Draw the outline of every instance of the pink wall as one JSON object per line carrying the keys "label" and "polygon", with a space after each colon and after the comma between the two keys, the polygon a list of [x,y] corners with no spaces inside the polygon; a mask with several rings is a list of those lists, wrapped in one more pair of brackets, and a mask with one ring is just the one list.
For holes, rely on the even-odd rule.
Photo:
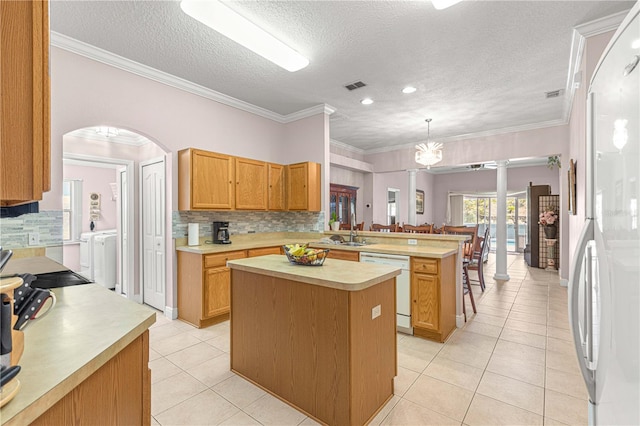
{"label": "pink wall", "polygon": [[[585,168],[586,162],[586,102],[588,86],[596,65],[614,33],[614,31],[587,38],[586,45],[581,64],[582,78],[580,86],[576,91],[570,119],[570,139],[569,156],[576,161],[576,190],[577,214],[568,216],[569,225],[566,230],[567,236],[564,231],[562,237],[568,238],[569,243],[564,254],[566,259],[571,261],[585,220],[586,196],[586,172]],[[561,276],[567,280],[568,271]]]}
{"label": "pink wall", "polygon": [[[454,166],[529,157],[544,157],[566,153],[568,149],[569,126],[561,125],[532,130],[508,133],[477,138],[461,139],[444,142],[443,159],[439,166]],[[374,172],[381,172],[412,169],[417,165],[414,160],[415,148],[411,147],[402,150],[365,155],[365,161],[374,164]]]}
{"label": "pink wall", "polygon": [[[397,218],[398,223],[408,223],[409,197],[408,193],[409,183],[409,173],[406,171],[388,173],[373,173],[373,185],[372,220],[374,223],[387,224],[387,192],[388,188],[400,189],[400,197],[399,214]],[[433,175],[419,171],[416,175],[416,189],[425,191],[425,201],[424,214],[417,214],[416,217],[417,224],[430,223],[433,221],[433,204],[434,184]]]}
{"label": "pink wall", "polygon": [[116,229],[116,202],[113,198],[111,188],[108,183],[116,183],[116,173],[114,168],[90,167],[71,165],[63,165],[63,174],[65,179],[78,179],[83,181],[82,206],[82,232],[88,232],[90,229],[89,214],[89,193],[96,192],[101,195],[101,213],[99,219],[95,224],[97,230]]}
{"label": "pink wall", "polygon": [[[281,163],[290,158],[300,161],[315,161],[327,166],[325,179],[328,173],[328,117],[322,113],[320,119],[304,119],[293,123],[283,124],[189,93],[52,46],[51,51],[51,167],[52,190],[45,195],[39,207],[43,210],[61,210],[62,154],[63,135],[77,129],[101,125],[107,125],[132,131],[144,136],[156,143],[167,153],[167,182],[171,182],[166,193],[167,204],[166,217],[170,219],[177,208],[177,165],[174,153],[181,149],[191,147]],[[168,219],[165,234],[169,261],[166,268],[167,284],[167,307],[176,307],[175,257],[172,253],[171,220]],[[140,295],[140,288],[136,287],[133,294]],[[313,146],[324,142],[324,147]]]}
{"label": "pink wall", "polygon": [[[497,170],[478,170],[478,171],[457,173],[439,174],[434,175],[434,197],[433,201],[434,209],[433,215],[435,223],[439,226],[446,221],[446,214],[448,195],[448,191],[463,192],[497,192]],[[551,185],[552,194],[558,194],[559,188],[559,169],[550,169],[544,165],[535,167],[520,167],[507,169],[507,187],[509,192],[525,191],[531,181],[534,185],[545,184]],[[560,174],[565,169],[560,168]]]}

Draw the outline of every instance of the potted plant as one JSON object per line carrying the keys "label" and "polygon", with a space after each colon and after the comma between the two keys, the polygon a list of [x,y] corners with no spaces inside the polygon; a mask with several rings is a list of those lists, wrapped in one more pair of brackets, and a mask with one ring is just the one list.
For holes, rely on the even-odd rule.
{"label": "potted plant", "polygon": [[558,216],[554,208],[547,210],[539,214],[539,224],[543,226],[543,230],[547,239],[555,239],[557,234],[557,224]]}
{"label": "potted plant", "polygon": [[336,212],[332,212],[330,218],[329,223],[331,230],[335,231],[339,230],[340,221],[339,223],[337,220],[337,214]]}

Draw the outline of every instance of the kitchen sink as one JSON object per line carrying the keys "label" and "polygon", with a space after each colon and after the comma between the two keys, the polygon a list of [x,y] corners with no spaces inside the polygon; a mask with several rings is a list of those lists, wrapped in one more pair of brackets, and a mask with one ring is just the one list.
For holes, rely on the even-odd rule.
{"label": "kitchen sink", "polygon": [[368,244],[360,242],[351,242],[345,241],[347,242],[341,242],[340,245],[347,246],[361,246],[370,245],[372,244]]}

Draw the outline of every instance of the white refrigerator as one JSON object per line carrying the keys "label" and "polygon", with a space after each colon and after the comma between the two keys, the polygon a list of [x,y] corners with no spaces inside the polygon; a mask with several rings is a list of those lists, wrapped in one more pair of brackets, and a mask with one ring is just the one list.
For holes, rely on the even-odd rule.
{"label": "white refrigerator", "polygon": [[596,67],[589,89],[587,121],[586,198],[586,219],[572,263],[569,287],[569,314],[578,360],[589,394],[589,425],[640,425],[640,233],[638,211],[640,190],[640,3],[636,3],[613,37]]}

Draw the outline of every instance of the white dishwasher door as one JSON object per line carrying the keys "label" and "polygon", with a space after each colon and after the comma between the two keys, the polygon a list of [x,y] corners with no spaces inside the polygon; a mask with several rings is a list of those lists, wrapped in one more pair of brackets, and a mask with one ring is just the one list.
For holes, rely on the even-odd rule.
{"label": "white dishwasher door", "polygon": [[374,253],[360,252],[360,262],[380,264],[384,264],[397,267],[401,269],[401,274],[396,277],[396,297],[397,329],[404,333],[413,334],[413,330],[411,326],[411,312],[410,279],[409,270],[410,260],[408,256]]}

